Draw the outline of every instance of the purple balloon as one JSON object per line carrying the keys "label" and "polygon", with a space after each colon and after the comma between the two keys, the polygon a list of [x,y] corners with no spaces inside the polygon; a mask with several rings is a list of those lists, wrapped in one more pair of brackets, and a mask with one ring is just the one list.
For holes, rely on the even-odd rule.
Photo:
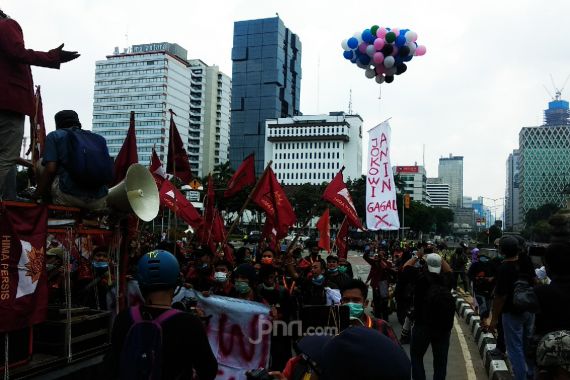
{"label": "purple balloon", "polygon": [[381,64],[384,60],[384,55],[380,52],[378,52],[374,54],[373,58],[373,62],[376,64]]}
{"label": "purple balloon", "polygon": [[364,54],[366,53],[366,49],[368,45],[366,42],[363,42],[358,46],[359,52]]}

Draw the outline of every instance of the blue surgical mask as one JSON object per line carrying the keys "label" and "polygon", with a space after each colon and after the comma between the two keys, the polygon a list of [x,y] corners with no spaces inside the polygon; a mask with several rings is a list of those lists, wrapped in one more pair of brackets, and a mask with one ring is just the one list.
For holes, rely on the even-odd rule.
{"label": "blue surgical mask", "polygon": [[358,319],[362,316],[364,312],[364,308],[363,304],[359,303],[347,302],[349,303],[343,304],[349,307],[349,315],[350,319]]}
{"label": "blue surgical mask", "polygon": [[348,268],[345,266],[339,266],[338,269],[340,273],[346,273]]}
{"label": "blue surgical mask", "polygon": [[94,268],[99,269],[107,269],[109,265],[108,262],[102,261],[93,261],[92,264]]}
{"label": "blue surgical mask", "polygon": [[276,288],[273,286],[268,286],[264,283],[263,282],[262,286],[264,290],[272,291]]}
{"label": "blue surgical mask", "polygon": [[251,289],[248,283],[243,281],[236,281],[235,284],[235,288],[238,293],[243,295],[249,293]]}
{"label": "blue surgical mask", "polygon": [[321,286],[324,282],[324,276],[321,274],[317,276],[312,278],[312,282],[314,285]]}
{"label": "blue surgical mask", "polygon": [[333,274],[338,272],[339,271],[338,267],[333,269],[328,269],[327,272]]}

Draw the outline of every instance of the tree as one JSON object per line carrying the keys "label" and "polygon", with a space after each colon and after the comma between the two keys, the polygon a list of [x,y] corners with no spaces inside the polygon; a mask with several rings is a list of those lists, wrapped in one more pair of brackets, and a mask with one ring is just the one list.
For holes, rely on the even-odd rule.
{"label": "tree", "polygon": [[560,207],[553,203],[549,203],[538,207],[539,208],[532,208],[527,211],[525,215],[525,223],[527,227],[530,227],[538,222],[542,220],[547,220],[553,215],[560,210]]}

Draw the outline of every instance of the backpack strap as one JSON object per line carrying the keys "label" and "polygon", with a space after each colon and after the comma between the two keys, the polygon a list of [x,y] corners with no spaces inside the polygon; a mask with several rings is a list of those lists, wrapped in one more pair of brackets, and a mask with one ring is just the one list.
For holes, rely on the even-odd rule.
{"label": "backpack strap", "polygon": [[169,309],[163,313],[154,320],[155,322],[161,324],[175,315],[176,315],[182,312],[181,311],[177,309]]}
{"label": "backpack strap", "polygon": [[143,321],[143,320],[140,309],[140,305],[136,305],[138,306],[131,307],[130,310],[130,314],[132,319],[135,324],[140,322]]}

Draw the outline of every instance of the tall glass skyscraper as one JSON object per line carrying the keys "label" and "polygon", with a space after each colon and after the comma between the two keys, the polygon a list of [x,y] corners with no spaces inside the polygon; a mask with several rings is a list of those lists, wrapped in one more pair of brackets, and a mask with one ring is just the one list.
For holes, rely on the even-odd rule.
{"label": "tall glass skyscraper", "polygon": [[570,126],[568,120],[569,103],[558,98],[550,102],[549,107],[545,112],[545,124],[537,127],[528,127],[522,128],[519,134],[520,169],[520,200],[521,218],[525,217],[527,211],[532,208],[536,208],[548,203],[554,203],[561,207],[566,206],[565,197],[561,192],[570,181]]}
{"label": "tall glass skyscraper", "polygon": [[260,174],[264,170],[265,120],[299,115],[301,71],[301,43],[298,37],[285,26],[279,17],[235,22],[232,55],[232,88],[230,146],[230,162],[235,169],[248,154],[255,153],[256,172]]}
{"label": "tall glass skyscraper", "polygon": [[450,154],[449,157],[444,157],[439,159],[438,173],[438,177],[442,179],[443,183],[446,183],[450,185],[450,196],[449,200],[451,208],[463,208],[463,156],[454,156]]}

